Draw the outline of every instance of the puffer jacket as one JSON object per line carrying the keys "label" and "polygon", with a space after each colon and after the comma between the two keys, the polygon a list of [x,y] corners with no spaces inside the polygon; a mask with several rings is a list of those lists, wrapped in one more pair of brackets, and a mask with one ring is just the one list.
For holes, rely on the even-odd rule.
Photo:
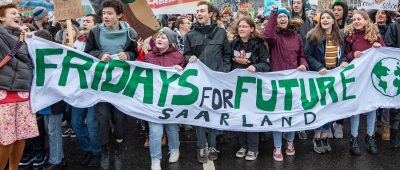
{"label": "puffer jacket", "polygon": [[[10,91],[14,91],[29,92],[31,87],[32,77],[33,64],[30,58],[28,52],[27,47],[24,43],[16,54],[4,67],[0,68],[0,89]],[[19,39],[13,35],[9,34],[5,28],[0,24],[0,61],[15,47]]]}

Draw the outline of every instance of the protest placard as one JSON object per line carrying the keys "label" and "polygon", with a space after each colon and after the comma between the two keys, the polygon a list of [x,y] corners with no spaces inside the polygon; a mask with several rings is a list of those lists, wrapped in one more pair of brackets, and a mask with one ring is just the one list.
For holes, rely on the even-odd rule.
{"label": "protest placard", "polygon": [[360,0],[359,4],[361,9],[370,10],[377,9],[391,11],[397,11],[399,6],[398,7],[399,1],[400,0]]}
{"label": "protest placard", "polygon": [[62,20],[73,19],[82,17],[82,9],[81,0],[54,0],[54,14],[55,18],[59,21]]}

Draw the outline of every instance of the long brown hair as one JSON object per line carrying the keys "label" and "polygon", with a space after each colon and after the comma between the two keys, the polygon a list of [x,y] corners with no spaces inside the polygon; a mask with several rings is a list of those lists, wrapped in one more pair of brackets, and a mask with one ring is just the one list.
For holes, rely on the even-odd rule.
{"label": "long brown hair", "polygon": [[263,38],[262,34],[258,31],[257,27],[254,21],[251,17],[245,17],[239,20],[238,21],[236,25],[236,27],[234,31],[234,35],[239,38],[240,38],[238,33],[239,27],[240,22],[244,21],[249,25],[250,25],[251,28],[254,28],[254,30],[251,34],[249,38],[249,39],[258,38]]}
{"label": "long brown hair", "polygon": [[317,43],[324,39],[326,37],[326,33],[324,29],[322,28],[321,23],[322,16],[323,14],[327,14],[331,16],[334,23],[332,26],[332,37],[330,40],[337,46],[341,44],[342,40],[339,27],[337,21],[334,16],[333,12],[330,10],[325,10],[321,12],[319,21],[317,25],[307,34],[307,40],[313,43]]}
{"label": "long brown hair", "polygon": [[[380,36],[378,29],[372,22],[368,15],[365,11],[357,10],[355,11],[353,11],[353,16],[356,14],[358,14],[362,16],[366,22],[364,28],[365,32],[364,35],[364,39],[365,39],[372,43],[377,41]],[[355,29],[353,23],[352,23],[345,27],[345,31],[346,35],[351,35],[353,34]]]}

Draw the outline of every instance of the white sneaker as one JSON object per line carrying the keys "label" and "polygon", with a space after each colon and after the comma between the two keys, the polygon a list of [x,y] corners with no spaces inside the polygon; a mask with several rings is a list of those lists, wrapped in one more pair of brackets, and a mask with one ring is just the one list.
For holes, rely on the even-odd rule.
{"label": "white sneaker", "polygon": [[245,159],[246,160],[252,161],[257,159],[258,153],[259,152],[248,151],[246,156]]}
{"label": "white sneaker", "polygon": [[179,154],[179,149],[172,149],[170,152],[169,164],[170,163],[174,163],[178,161],[179,160],[180,152]]}
{"label": "white sneaker", "polygon": [[160,160],[156,158],[153,158],[151,161],[151,170],[161,170],[161,167]]}
{"label": "white sneaker", "polygon": [[242,148],[240,148],[236,153],[236,157],[241,158],[245,157],[246,155],[246,149]]}

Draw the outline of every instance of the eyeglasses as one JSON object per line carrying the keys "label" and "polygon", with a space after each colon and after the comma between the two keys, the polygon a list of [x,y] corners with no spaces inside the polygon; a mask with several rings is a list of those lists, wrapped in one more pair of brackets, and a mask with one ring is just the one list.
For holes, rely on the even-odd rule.
{"label": "eyeglasses", "polygon": [[249,28],[251,26],[245,25],[239,25],[238,28]]}
{"label": "eyeglasses", "polygon": [[289,17],[285,15],[282,15],[277,17],[279,19],[284,19]]}

